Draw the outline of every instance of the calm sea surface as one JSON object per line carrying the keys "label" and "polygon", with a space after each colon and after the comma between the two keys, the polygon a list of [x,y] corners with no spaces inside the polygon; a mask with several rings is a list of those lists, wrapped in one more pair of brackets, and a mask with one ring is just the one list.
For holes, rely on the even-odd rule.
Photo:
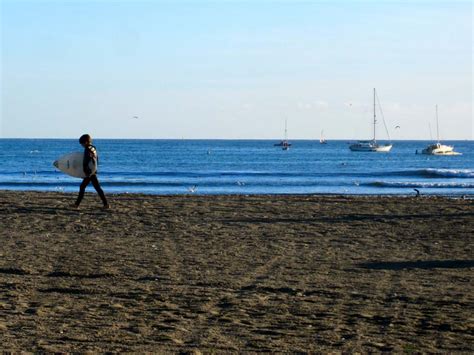
{"label": "calm sea surface", "polygon": [[[424,194],[457,196],[464,195],[474,196],[474,141],[445,141],[444,144],[453,144],[461,156],[430,156],[415,154],[430,143],[426,141],[405,141],[395,142],[391,153],[374,153],[350,152],[347,141],[330,141],[325,146],[316,141],[296,140],[288,152],[272,145],[277,141],[261,140],[106,140],[98,139],[93,142],[100,152],[99,179],[106,193],[187,194],[341,194],[414,195],[414,187]],[[52,164],[55,159],[69,152],[83,150],[76,140],[37,139],[0,139],[0,189],[14,190],[62,191],[77,192],[81,179],[70,177],[56,170]],[[90,186],[87,191],[95,191]]]}

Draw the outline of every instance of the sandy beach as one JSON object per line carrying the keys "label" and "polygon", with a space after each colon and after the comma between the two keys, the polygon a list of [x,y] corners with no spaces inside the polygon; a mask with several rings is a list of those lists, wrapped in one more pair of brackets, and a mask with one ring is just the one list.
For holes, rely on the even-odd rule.
{"label": "sandy beach", "polygon": [[256,196],[207,196],[193,195],[173,196],[109,195],[112,210],[100,210],[100,201],[95,194],[87,194],[79,211],[70,207],[76,194],[1,191],[0,196],[0,346],[2,351],[68,352],[72,351],[185,352],[298,352],[474,352],[474,260],[473,247],[474,225],[474,201],[433,197]]}

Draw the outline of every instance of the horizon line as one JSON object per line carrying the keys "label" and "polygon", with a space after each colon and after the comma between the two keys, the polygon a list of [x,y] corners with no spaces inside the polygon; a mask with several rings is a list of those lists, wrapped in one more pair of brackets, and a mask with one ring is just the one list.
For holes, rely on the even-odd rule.
{"label": "horizon line", "polygon": [[[166,141],[280,141],[284,139],[280,138],[138,138],[122,137],[118,138],[108,137],[93,137],[93,140],[144,140],[155,141],[159,140]],[[0,137],[0,140],[76,140],[79,138],[65,137]],[[383,142],[425,141],[436,141],[436,139],[379,139],[376,141]],[[371,141],[372,139],[337,138],[336,138],[332,139],[326,139],[327,142],[332,141]],[[296,138],[292,139],[286,139],[289,141],[314,141],[319,143],[319,138]],[[446,138],[439,141],[474,141],[472,138],[464,139],[457,138],[453,139]]]}

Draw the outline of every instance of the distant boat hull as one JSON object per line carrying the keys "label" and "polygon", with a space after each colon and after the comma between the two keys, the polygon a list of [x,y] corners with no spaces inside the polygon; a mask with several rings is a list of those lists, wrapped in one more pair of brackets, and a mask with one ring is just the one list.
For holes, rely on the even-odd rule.
{"label": "distant boat hull", "polygon": [[364,152],[390,152],[391,149],[393,145],[392,144],[386,145],[380,145],[373,141],[368,142],[364,141],[360,141],[360,142],[350,145],[349,148],[351,151]]}
{"label": "distant boat hull", "polygon": [[286,147],[290,147],[291,145],[292,144],[287,141],[282,141],[279,143],[275,143],[274,146]]}
{"label": "distant boat hull", "polygon": [[461,153],[457,152],[454,151],[454,147],[437,143],[438,144],[433,144],[422,150],[422,154],[429,155],[439,155],[446,156],[457,155],[461,155]]}

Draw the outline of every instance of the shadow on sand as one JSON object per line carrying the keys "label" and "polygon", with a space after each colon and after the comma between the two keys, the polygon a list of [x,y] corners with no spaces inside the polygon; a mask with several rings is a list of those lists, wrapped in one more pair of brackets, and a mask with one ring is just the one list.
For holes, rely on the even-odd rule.
{"label": "shadow on sand", "polygon": [[357,265],[358,267],[375,270],[392,270],[415,269],[425,269],[446,268],[457,269],[466,268],[470,268],[474,267],[474,260],[429,260],[427,261],[411,261],[389,262],[373,262],[361,263]]}

